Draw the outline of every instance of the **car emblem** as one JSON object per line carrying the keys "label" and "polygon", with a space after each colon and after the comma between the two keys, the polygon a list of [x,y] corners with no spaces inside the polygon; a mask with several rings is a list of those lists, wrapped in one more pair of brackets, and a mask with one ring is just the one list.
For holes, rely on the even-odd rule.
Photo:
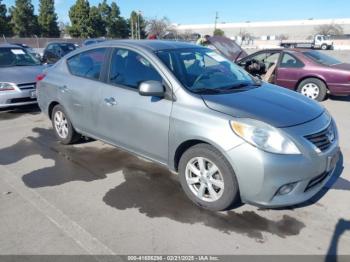
{"label": "car emblem", "polygon": [[326,135],[328,139],[331,143],[334,142],[335,138],[335,136],[334,132],[332,128],[330,128],[326,134]]}

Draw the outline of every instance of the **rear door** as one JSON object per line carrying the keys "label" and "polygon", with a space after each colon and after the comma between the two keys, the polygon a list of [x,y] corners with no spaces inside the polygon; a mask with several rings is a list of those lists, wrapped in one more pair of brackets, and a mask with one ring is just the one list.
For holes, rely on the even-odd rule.
{"label": "rear door", "polygon": [[67,66],[70,73],[68,77],[62,78],[58,87],[61,98],[60,100],[67,112],[74,126],[78,129],[86,132],[90,134],[94,134],[96,129],[96,116],[98,99],[103,68],[106,63],[107,52],[107,48],[98,48],[83,52],[72,57],[67,60]]}
{"label": "rear door", "polygon": [[299,80],[302,76],[303,73],[304,63],[294,55],[290,53],[286,52],[282,52],[282,57],[276,71],[276,84],[294,90]]}
{"label": "rear door", "polygon": [[[123,48],[117,48],[112,53],[107,83],[101,88],[99,109],[97,126],[98,126],[99,137],[116,145],[163,163],[167,163],[168,157],[168,142],[169,124],[172,107],[172,103],[171,90],[163,77],[159,67],[150,62],[151,60],[144,55],[135,51]],[[165,98],[151,97],[141,96],[138,91],[139,83],[149,80],[160,81],[164,83],[164,87],[167,91],[169,95]]]}

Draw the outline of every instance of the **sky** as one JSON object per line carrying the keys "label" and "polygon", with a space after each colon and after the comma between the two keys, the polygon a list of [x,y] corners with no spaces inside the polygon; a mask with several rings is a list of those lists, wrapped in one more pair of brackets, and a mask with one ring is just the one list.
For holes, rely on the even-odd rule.
{"label": "sky", "polygon": [[[191,24],[214,23],[216,11],[219,15],[218,22],[235,22],[258,21],[290,20],[307,19],[312,18],[316,19],[331,18],[350,18],[350,0],[294,0],[290,1],[276,0],[177,0],[116,0],[121,10],[122,16],[129,17],[132,10],[140,10],[146,18],[160,18],[165,17],[169,18],[172,23],[183,24]],[[74,4],[75,0],[55,0],[56,4],[56,11],[60,21],[69,22],[68,12],[71,5]],[[38,4],[39,0],[32,0],[36,14],[38,11]],[[5,0],[3,1],[8,7],[14,4],[15,0]],[[101,0],[90,0],[90,5],[97,5]]]}

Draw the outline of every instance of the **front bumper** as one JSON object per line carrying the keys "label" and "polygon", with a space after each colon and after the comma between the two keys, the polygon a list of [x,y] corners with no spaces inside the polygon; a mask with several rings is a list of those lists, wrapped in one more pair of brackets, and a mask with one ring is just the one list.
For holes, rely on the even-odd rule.
{"label": "front bumper", "polygon": [[[240,190],[242,202],[248,203],[259,206],[273,208],[295,205],[307,201],[320,191],[334,173],[336,162],[330,167],[330,159],[335,158],[340,152],[338,140],[338,135],[336,135],[336,139],[328,149],[321,153],[317,153],[313,147],[304,137],[300,137],[298,144],[298,148],[303,142],[302,154],[298,155],[281,155],[265,152],[247,143],[245,143],[227,152],[227,156],[236,174]],[[311,130],[316,131],[324,125],[324,120],[317,119],[307,124],[289,129],[289,133],[307,132]],[[295,188],[289,193],[284,195],[278,194],[282,186],[293,184]]]}
{"label": "front bumper", "polygon": [[37,102],[36,96],[33,97],[33,94],[37,91],[34,89],[29,89],[27,90],[18,90],[4,91],[0,92],[0,108],[3,108],[12,107],[25,105],[36,104]]}

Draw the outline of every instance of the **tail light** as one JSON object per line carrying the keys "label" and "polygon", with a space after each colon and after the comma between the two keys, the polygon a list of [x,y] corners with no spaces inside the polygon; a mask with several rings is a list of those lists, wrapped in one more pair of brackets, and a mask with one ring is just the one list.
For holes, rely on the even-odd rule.
{"label": "tail light", "polygon": [[36,76],[36,82],[42,81],[46,76],[46,74],[40,74]]}

